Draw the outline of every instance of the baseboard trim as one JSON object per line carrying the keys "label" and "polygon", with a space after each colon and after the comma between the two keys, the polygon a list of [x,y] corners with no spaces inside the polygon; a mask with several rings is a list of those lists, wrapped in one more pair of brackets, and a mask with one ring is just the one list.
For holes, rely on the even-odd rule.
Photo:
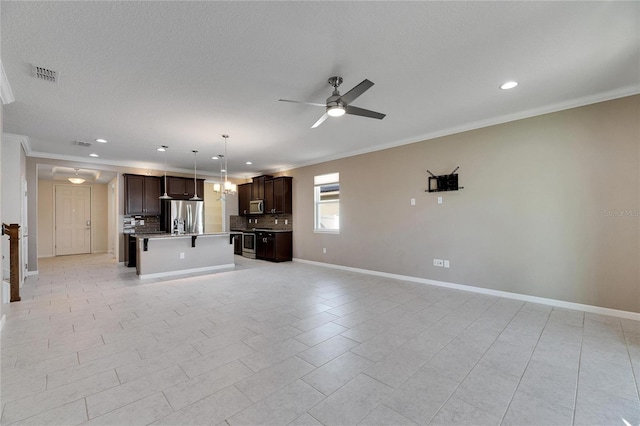
{"label": "baseboard trim", "polygon": [[27,277],[37,275],[39,275],[39,270],[34,270],[36,271],[27,271]]}
{"label": "baseboard trim", "polygon": [[301,263],[354,272],[400,280],[413,282],[466,291],[523,301],[541,304],[568,309],[575,310],[633,320],[640,321],[640,313],[620,310],[553,299],[527,295],[466,285],[409,276],[351,267],[296,258],[292,261]]}
{"label": "baseboard trim", "polygon": [[160,278],[165,277],[195,273],[213,271],[215,270],[235,268],[235,263],[221,265],[197,268],[157,273],[141,275],[137,275],[139,279]]}

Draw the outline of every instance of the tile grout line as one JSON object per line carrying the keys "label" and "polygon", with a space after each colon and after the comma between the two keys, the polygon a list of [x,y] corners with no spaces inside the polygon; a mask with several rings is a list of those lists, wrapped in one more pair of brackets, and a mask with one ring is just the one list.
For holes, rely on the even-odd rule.
{"label": "tile grout line", "polygon": [[[513,319],[521,310],[526,303],[526,301],[512,316],[508,323],[504,326],[498,335],[494,339],[489,346],[482,354],[462,380],[458,384],[453,390],[447,398],[441,405],[429,421],[430,422],[436,417],[438,413],[444,406],[450,400],[461,385],[464,381],[471,373],[480,362],[484,356],[497,340],[502,333],[508,326],[508,325]],[[482,408],[468,401],[463,401],[469,404],[483,412],[492,415]],[[490,308],[500,300],[499,297],[488,309],[483,312],[483,314],[487,312]],[[470,324],[463,331],[470,327],[481,315],[480,315]]]}
{"label": "tile grout line", "polygon": [[572,412],[572,425],[576,425],[575,424],[576,411],[577,407],[578,391],[580,379],[580,375],[582,359],[583,347],[584,338],[585,330],[585,323],[586,317],[583,312],[582,319],[582,330],[580,346],[580,355],[578,361],[578,368],[576,382],[575,391],[574,406]]}
{"label": "tile grout line", "polygon": [[634,364],[632,361],[631,354],[628,341],[625,333],[623,328],[623,337],[625,341],[625,345],[627,350],[627,354],[629,358],[629,361],[631,366],[631,370],[634,381],[636,393],[636,397],[640,400],[640,390],[638,387],[638,380],[640,377],[638,377],[638,373]]}
{"label": "tile grout line", "polygon": [[[533,356],[536,347],[537,347],[544,332],[545,327],[546,328],[554,308],[552,308],[547,315],[544,327],[541,330],[535,345],[532,350],[527,361],[525,368],[520,376],[520,377],[507,406],[501,418],[500,423],[501,424],[503,423],[506,416],[508,412],[514,397],[517,391],[529,365]],[[527,302],[526,301],[518,312],[520,312]]]}

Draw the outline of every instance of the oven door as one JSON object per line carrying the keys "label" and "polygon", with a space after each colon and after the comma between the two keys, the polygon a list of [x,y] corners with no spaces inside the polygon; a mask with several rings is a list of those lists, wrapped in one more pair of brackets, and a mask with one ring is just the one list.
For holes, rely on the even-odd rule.
{"label": "oven door", "polygon": [[242,233],[242,254],[244,257],[255,258],[256,256],[255,252],[256,246],[256,237],[255,233]]}

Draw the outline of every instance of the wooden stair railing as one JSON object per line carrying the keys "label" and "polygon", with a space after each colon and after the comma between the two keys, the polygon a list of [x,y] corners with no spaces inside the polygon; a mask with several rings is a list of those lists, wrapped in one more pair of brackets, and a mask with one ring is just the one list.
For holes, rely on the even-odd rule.
{"label": "wooden stair railing", "polygon": [[20,270],[19,251],[19,232],[20,224],[13,224],[7,225],[3,223],[2,226],[2,235],[9,235],[10,251],[10,302],[15,302],[21,300],[19,293]]}

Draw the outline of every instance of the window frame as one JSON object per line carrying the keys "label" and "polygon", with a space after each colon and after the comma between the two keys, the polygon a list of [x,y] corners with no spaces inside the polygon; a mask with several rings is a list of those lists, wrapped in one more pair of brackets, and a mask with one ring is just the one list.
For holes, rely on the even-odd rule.
{"label": "window frame", "polygon": [[[340,234],[340,216],[339,212],[340,206],[340,189],[339,172],[329,173],[314,176],[314,233],[331,234]],[[321,205],[326,205],[328,204],[336,204],[338,207],[338,215],[337,217],[338,225],[337,229],[331,228],[319,228],[319,210]],[[334,200],[320,200],[321,187],[338,185],[338,198]]]}

